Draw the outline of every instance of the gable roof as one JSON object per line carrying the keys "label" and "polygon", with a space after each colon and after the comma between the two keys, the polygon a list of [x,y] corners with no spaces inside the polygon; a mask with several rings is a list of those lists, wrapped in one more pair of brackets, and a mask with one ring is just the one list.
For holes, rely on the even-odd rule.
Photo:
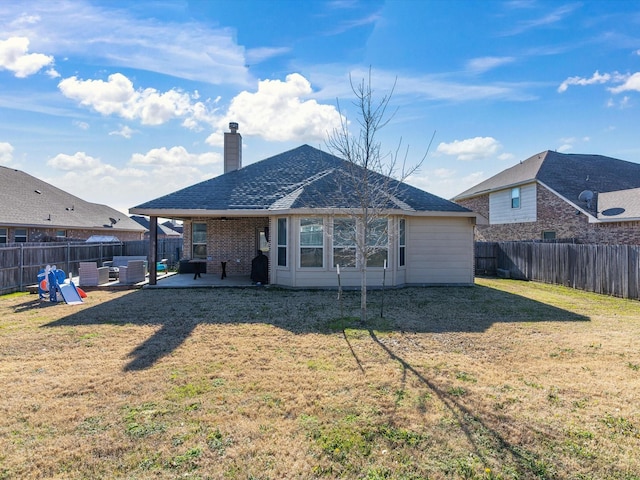
{"label": "gable roof", "polygon": [[[160,235],[176,237],[180,237],[182,234],[174,230],[166,224],[167,222],[163,224],[157,224],[157,234]],[[148,231],[150,231],[150,223],[149,219],[143,216],[134,215],[130,217],[130,218],[142,226]]]}
{"label": "gable roof", "polygon": [[[73,229],[81,229],[141,232],[145,229],[132,220],[125,214],[105,205],[87,202],[22,171],[6,167],[0,167],[0,226],[10,226]],[[116,220],[115,225],[110,219]]]}
{"label": "gable roof", "polygon": [[[640,164],[630,162],[600,155],[580,154],[566,154],[550,151],[546,151],[535,155],[511,167],[457,195],[453,200],[461,200],[536,181],[541,182],[571,202],[584,206],[578,197],[582,191],[590,190],[600,196],[604,193],[640,188]],[[595,213],[596,205],[592,205],[593,213]]]}
{"label": "gable roof", "polygon": [[[281,211],[338,208],[357,208],[359,204],[357,192],[345,185],[354,185],[353,178],[360,178],[358,172],[352,174],[354,166],[342,159],[307,145],[297,148],[227,173],[131,208],[129,213],[164,216],[171,218],[183,215],[210,214],[267,214],[274,211]],[[408,212],[447,212],[475,216],[471,211],[450,201],[380,175],[370,172],[372,184],[381,186],[386,182],[390,182],[393,195],[387,197],[386,208]]]}

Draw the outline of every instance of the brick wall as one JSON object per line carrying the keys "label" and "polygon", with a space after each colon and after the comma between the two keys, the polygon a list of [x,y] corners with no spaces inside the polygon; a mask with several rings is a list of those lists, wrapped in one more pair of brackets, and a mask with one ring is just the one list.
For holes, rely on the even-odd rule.
{"label": "brick wall", "polygon": [[[554,231],[557,239],[575,239],[578,243],[599,244],[640,244],[640,222],[589,223],[587,216],[582,213],[576,215],[576,209],[559,197],[538,183],[537,188],[537,221],[533,222],[493,225],[476,225],[475,237],[476,241],[508,241],[541,240],[544,231]],[[457,203],[482,215],[489,219],[489,194],[465,200],[459,201]]]}
{"label": "brick wall", "polygon": [[257,229],[269,226],[269,217],[248,217],[246,218],[230,218],[225,220],[219,219],[195,218],[190,221],[185,220],[183,233],[184,243],[184,257],[190,259],[192,255],[192,223],[207,223],[207,256],[212,258],[207,263],[207,273],[221,274],[221,261],[227,261],[226,271],[227,275],[249,275],[251,271],[251,260],[256,256],[258,247],[257,242]]}

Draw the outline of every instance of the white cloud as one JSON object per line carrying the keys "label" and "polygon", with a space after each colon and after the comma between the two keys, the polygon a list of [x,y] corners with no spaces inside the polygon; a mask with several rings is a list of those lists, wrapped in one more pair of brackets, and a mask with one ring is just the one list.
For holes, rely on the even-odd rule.
{"label": "white cloud", "polygon": [[568,143],[567,143],[559,146],[557,149],[558,152],[563,153],[573,150],[573,145]]}
{"label": "white cloud", "polygon": [[615,87],[607,89],[615,94],[627,91],[635,91],[640,92],[640,72],[637,72],[632,75],[623,77],[624,79],[622,85]]}
{"label": "white cloud", "polygon": [[73,123],[73,125],[81,129],[82,130],[87,130],[91,127],[90,126],[87,122],[74,120],[72,123]]}
{"label": "white cloud", "polygon": [[515,61],[515,57],[496,57],[491,56],[487,57],[483,57],[477,58],[470,60],[467,64],[467,68],[472,71],[478,73],[482,73],[487,71],[498,67],[504,65],[511,63]]}
{"label": "white cloud", "polygon": [[55,169],[67,171],[76,170],[86,171],[87,170],[93,170],[101,165],[100,159],[88,155],[84,152],[77,152],[73,155],[59,154],[47,161],[47,165]]}
{"label": "white cloud", "polygon": [[214,84],[250,85],[250,71],[246,68],[245,49],[237,43],[237,32],[234,28],[214,27],[204,21],[160,21],[152,15],[141,16],[136,14],[135,9],[115,8],[107,1],[102,7],[95,2],[78,0],[68,1],[31,0],[25,5],[21,2],[0,2],[0,20],[5,36],[25,36],[37,41],[38,48],[58,57],[75,57],[87,55],[87,47],[94,64],[121,68],[125,66],[166,75]]}
{"label": "white cloud", "polygon": [[4,142],[0,142],[0,165],[10,165],[13,159],[13,155],[14,147],[10,143]]}
{"label": "white cloud", "polygon": [[164,92],[160,92],[152,88],[140,89],[135,90],[133,84],[124,74],[116,73],[109,76],[107,81],[99,80],[80,80],[74,76],[61,80],[58,86],[64,96],[78,101],[81,105],[89,107],[104,115],[115,115],[131,120],[138,120],[145,125],[159,125],[176,118],[183,118],[185,127],[195,129],[202,121],[212,121],[205,103],[191,101],[199,96],[197,92],[192,95],[174,89]]}
{"label": "white cloud", "polygon": [[54,61],[53,57],[39,53],[27,53],[29,49],[29,39],[25,37],[11,37],[4,41],[0,41],[0,70],[8,70],[14,73],[15,77],[22,78],[35,74],[47,65],[51,65]]}
{"label": "white cloud", "polygon": [[249,67],[255,63],[260,63],[271,58],[289,53],[292,49],[289,47],[261,47],[259,48],[247,49],[245,53],[247,63]]}
{"label": "white cloud", "polygon": [[[586,78],[577,76],[567,78],[558,88],[559,93],[565,92],[569,86],[574,85],[585,86],[597,84],[617,83],[620,85],[613,87],[608,87],[607,90],[614,94],[630,91],[640,92],[640,72],[629,74],[621,74],[617,72],[600,74],[597,70],[590,78]],[[614,106],[615,102],[611,99],[606,106]],[[623,107],[629,102],[624,98],[621,106]]]}
{"label": "white cloud", "polygon": [[137,133],[137,131],[132,129],[128,126],[124,125],[118,130],[109,132],[109,135],[116,135],[121,136],[124,138],[130,139],[134,133]]}
{"label": "white cloud", "polygon": [[206,141],[211,145],[218,145],[221,131],[232,121],[238,122],[242,127],[243,134],[259,136],[268,141],[284,141],[301,140],[305,141],[324,140],[328,132],[340,126],[340,115],[335,106],[320,104],[315,99],[308,99],[313,93],[310,82],[300,74],[294,73],[287,76],[285,81],[275,80],[261,80],[255,93],[244,91],[234,97],[225,116],[217,124],[219,130],[211,135]]}
{"label": "white cloud", "polygon": [[501,143],[492,137],[477,137],[463,140],[456,140],[450,143],[440,143],[437,148],[437,153],[454,156],[459,160],[472,160],[489,157],[496,154],[501,147]]}
{"label": "white cloud", "polygon": [[602,84],[611,81],[612,77],[609,73],[601,74],[597,70],[590,78],[585,78],[576,76],[567,78],[558,88],[557,90],[560,94],[566,91],[570,85],[578,85],[583,86],[597,84]]}
{"label": "white cloud", "polygon": [[189,153],[183,146],[175,146],[168,149],[165,147],[151,149],[147,153],[143,154],[137,153],[132,155],[130,162],[131,165],[160,167],[197,166],[211,165],[223,162],[219,153],[207,152],[200,154]]}
{"label": "white cloud", "polygon": [[509,31],[504,33],[506,35],[516,35],[533,29],[537,29],[543,27],[547,27],[561,22],[581,6],[579,3],[560,5],[559,7],[541,17],[530,20],[524,20],[518,23]]}

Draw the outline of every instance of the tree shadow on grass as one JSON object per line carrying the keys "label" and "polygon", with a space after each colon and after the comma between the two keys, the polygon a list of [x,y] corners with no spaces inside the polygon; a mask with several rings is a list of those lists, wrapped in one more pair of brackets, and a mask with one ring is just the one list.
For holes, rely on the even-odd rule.
{"label": "tree shadow on grass", "polygon": [[[341,307],[335,291],[317,290],[286,290],[272,288],[268,289],[141,289],[82,310],[44,325],[48,328],[82,325],[155,325],[160,327],[154,334],[130,352],[131,361],[125,366],[125,371],[143,370],[150,367],[180,346],[200,324],[270,324],[296,334],[317,333],[334,333],[342,313],[350,317],[359,317],[359,292],[344,292]],[[409,288],[386,291],[384,299],[384,319],[376,322],[376,330],[421,333],[466,332],[483,332],[496,322],[565,322],[588,321],[588,317],[520,296],[483,286],[459,287]],[[372,295],[368,316],[380,318],[380,305],[377,295]]]}
{"label": "tree shadow on grass", "polygon": [[[518,472],[516,478],[546,478],[553,469],[535,452],[509,442],[497,429],[490,426],[490,421],[499,426],[500,421],[489,418],[483,418],[461,402],[456,396],[423,374],[379,338],[375,331],[370,328],[369,335],[375,345],[384,351],[390,359],[400,363],[402,370],[402,382],[405,383],[409,373],[432,391],[451,413],[477,456],[484,466],[491,465],[493,460],[498,459],[500,467],[509,467]],[[542,436],[540,432],[535,432],[536,437]],[[493,453],[489,459],[488,449]],[[481,478],[502,478],[492,476],[486,477]],[[528,426],[531,433],[532,427]]]}

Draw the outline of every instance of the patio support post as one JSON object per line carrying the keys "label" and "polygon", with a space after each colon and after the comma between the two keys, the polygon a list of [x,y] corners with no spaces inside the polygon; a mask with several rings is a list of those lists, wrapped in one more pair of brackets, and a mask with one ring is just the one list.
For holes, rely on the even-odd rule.
{"label": "patio support post", "polygon": [[158,216],[150,216],[149,225],[149,242],[150,240],[149,249],[149,285],[157,285],[157,264],[158,260],[157,249],[157,234]]}

